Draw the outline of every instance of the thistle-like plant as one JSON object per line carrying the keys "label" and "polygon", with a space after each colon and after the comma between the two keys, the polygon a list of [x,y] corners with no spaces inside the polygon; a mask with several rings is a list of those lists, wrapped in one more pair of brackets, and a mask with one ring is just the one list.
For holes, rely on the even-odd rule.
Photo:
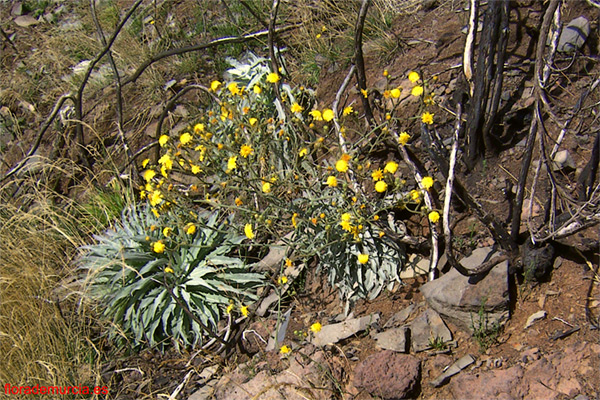
{"label": "thistle-like plant", "polygon": [[263,276],[249,271],[242,259],[232,255],[245,237],[227,232],[228,223],[214,213],[187,223],[178,213],[168,213],[156,218],[147,207],[135,207],[125,211],[119,224],[96,238],[97,243],[82,247],[83,254],[79,261],[80,268],[88,271],[91,282],[91,295],[100,301],[104,308],[104,316],[110,320],[115,328],[110,335],[123,345],[123,337],[132,340],[135,347],[144,345],[164,347],[172,341],[177,346],[202,344],[205,338],[216,335],[217,324],[227,308],[230,313],[234,304],[242,306],[256,299],[255,289],[263,283]]}

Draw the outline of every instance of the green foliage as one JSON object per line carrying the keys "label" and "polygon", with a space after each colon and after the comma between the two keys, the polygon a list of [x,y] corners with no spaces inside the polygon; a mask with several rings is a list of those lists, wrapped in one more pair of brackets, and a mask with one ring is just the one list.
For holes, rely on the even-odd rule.
{"label": "green foliage", "polygon": [[471,314],[471,326],[473,330],[473,336],[478,344],[481,352],[483,353],[492,345],[497,342],[497,338],[500,332],[500,325],[496,322],[490,324],[487,312],[485,310],[485,304],[488,299],[484,299],[478,312],[476,321]]}
{"label": "green foliage", "polygon": [[[250,272],[241,259],[232,255],[234,248],[240,244],[243,237],[219,228],[227,226],[228,220],[219,220],[219,214],[215,213],[186,224],[182,216],[172,213],[156,218],[147,207],[126,209],[119,225],[96,237],[97,243],[83,247],[84,254],[78,263],[82,269],[89,271],[92,282],[91,294],[105,305],[104,315],[138,346],[145,344],[164,347],[170,338],[177,346],[201,344],[208,333],[199,323],[188,315],[188,311],[197,316],[208,329],[215,333],[217,324],[228,305],[235,303],[242,305],[256,299],[255,289],[263,283],[262,275]],[[123,337],[116,329],[110,335],[122,344]]]}

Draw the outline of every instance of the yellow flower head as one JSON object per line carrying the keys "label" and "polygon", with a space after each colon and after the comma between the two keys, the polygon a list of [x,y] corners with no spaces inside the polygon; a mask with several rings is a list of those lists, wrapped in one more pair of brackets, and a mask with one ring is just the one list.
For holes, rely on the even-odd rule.
{"label": "yellow flower head", "polygon": [[259,94],[263,91],[262,90],[260,86],[256,85],[254,85],[253,88],[253,92],[258,95]]}
{"label": "yellow flower head", "polygon": [[396,99],[400,97],[401,93],[401,89],[399,88],[394,88],[396,89],[392,89],[390,92],[391,97],[396,98]]}
{"label": "yellow flower head", "polygon": [[440,218],[440,216],[438,212],[436,211],[431,211],[428,215],[428,219],[433,223],[437,223]]}
{"label": "yellow flower head", "polygon": [[282,345],[280,349],[280,353],[284,355],[287,354],[289,354],[291,352],[291,348],[289,346],[285,345]]}
{"label": "yellow flower head", "polygon": [[375,190],[380,193],[384,192],[386,191],[388,186],[386,182],[382,180],[379,180],[375,185]]}
{"label": "yellow flower head", "polygon": [[337,180],[338,179],[334,176],[328,176],[326,183],[329,187],[336,187],[338,183]]}
{"label": "yellow flower head", "polygon": [[302,157],[306,156],[307,152],[308,154],[308,149],[306,148],[302,148],[299,152],[299,156]]}
{"label": "yellow flower head", "polygon": [[244,317],[248,317],[249,313],[248,307],[246,306],[241,306],[240,309],[240,311]]}
{"label": "yellow flower head", "polygon": [[191,171],[193,174],[197,174],[201,172],[202,171],[200,166],[196,165],[191,165]]}
{"label": "yellow flower head", "polygon": [[165,273],[174,273],[174,270],[170,267],[166,267],[164,270]]}
{"label": "yellow flower head", "polygon": [[294,102],[291,106],[291,112],[296,113],[302,112],[304,109],[303,107],[296,102]]}
{"label": "yellow flower head", "polygon": [[159,241],[152,243],[152,250],[156,253],[163,253],[165,249],[165,247],[164,243],[161,242],[163,241]]}
{"label": "yellow flower head", "polygon": [[253,118],[249,118],[249,122],[251,126],[257,125],[256,124],[258,120],[257,118],[251,117]]}
{"label": "yellow flower head", "polygon": [[263,182],[262,185],[262,191],[265,193],[270,193],[271,191],[271,183],[269,182]]}
{"label": "yellow flower head", "polygon": [[172,233],[172,228],[168,227],[165,227],[162,232],[165,237],[169,237]]}
{"label": "yellow flower head", "polygon": [[359,254],[357,257],[359,263],[362,264],[366,264],[369,260],[369,255],[367,254]]}
{"label": "yellow flower head", "polygon": [[234,307],[234,304],[232,303],[228,305],[226,309],[226,313],[229,314],[230,314]]}
{"label": "yellow flower head", "polygon": [[421,193],[420,191],[416,190],[411,190],[409,194],[412,200],[418,203],[420,203],[422,194]]}
{"label": "yellow flower head", "polygon": [[285,264],[287,268],[293,267],[293,261],[291,259],[287,258],[285,260]]}
{"label": "yellow flower head", "polygon": [[162,193],[158,190],[154,190],[148,197],[149,201],[152,206],[155,206],[162,202],[163,197]]}
{"label": "yellow flower head", "polygon": [[164,147],[168,141],[169,140],[169,136],[167,135],[161,135],[159,138],[159,145],[162,147]]}
{"label": "yellow flower head", "polygon": [[380,169],[376,169],[378,170],[373,171],[371,175],[374,181],[380,181],[383,177],[383,171]]}
{"label": "yellow flower head", "polygon": [[383,73],[382,73],[384,77],[388,77],[389,75],[389,73],[387,69],[384,69]]}
{"label": "yellow flower head", "polygon": [[421,183],[424,189],[425,188],[427,190],[431,188],[432,187],[434,182],[432,177],[426,176],[427,177],[423,177]]}
{"label": "yellow flower head", "polygon": [[199,133],[204,132],[205,127],[204,124],[200,123],[199,123],[195,125],[193,129],[195,133]]}
{"label": "yellow flower head", "polygon": [[247,145],[242,145],[240,149],[240,155],[245,158],[253,152],[253,148],[251,146]]}
{"label": "yellow flower head", "polygon": [[420,97],[423,93],[424,91],[423,86],[418,85],[414,87],[413,87],[411,91],[411,94],[416,97]]}
{"label": "yellow flower head", "polygon": [[401,132],[399,136],[399,143],[402,145],[406,145],[406,144],[409,140],[412,137],[406,132]]}
{"label": "yellow flower head", "polygon": [[347,172],[349,167],[347,161],[343,159],[341,159],[337,161],[335,167],[337,171],[342,172]]}
{"label": "yellow flower head", "polygon": [[255,236],[252,225],[252,224],[247,223],[244,228],[244,232],[247,238],[252,240]]}
{"label": "yellow flower head", "polygon": [[322,115],[323,119],[328,122],[332,120],[333,120],[334,116],[333,110],[329,109],[324,109]]}
{"label": "yellow flower head", "polygon": [[219,80],[215,80],[211,82],[210,87],[212,91],[217,91],[220,86],[221,86],[221,82],[217,81]]}
{"label": "yellow flower head", "polygon": [[350,221],[352,217],[350,213],[343,213],[341,216],[341,220],[344,222],[348,222]]}
{"label": "yellow flower head", "polygon": [[230,171],[236,169],[237,165],[237,156],[233,156],[228,159],[227,168],[227,170]]}
{"label": "yellow flower head", "polygon": [[321,323],[317,322],[315,322],[310,326],[310,330],[314,333],[321,331],[322,327]]}
{"label": "yellow flower head", "polygon": [[398,165],[397,163],[393,161],[389,161],[385,166],[383,171],[392,174],[394,174],[397,170],[398,169]]}
{"label": "yellow flower head", "polygon": [[192,137],[190,133],[186,132],[180,136],[180,141],[181,145],[185,145],[191,142],[192,141]]}
{"label": "yellow flower head", "polygon": [[238,197],[236,197],[234,201],[236,205],[236,206],[240,207],[239,206],[243,205],[243,201]]}
{"label": "yellow flower head", "polygon": [[240,91],[237,83],[236,82],[232,82],[228,84],[227,88],[233,96],[241,92]]}
{"label": "yellow flower head", "polygon": [[308,113],[313,117],[313,120],[318,121],[324,120],[323,119],[322,114],[319,110],[314,109],[316,110],[312,110]]}
{"label": "yellow flower head", "polygon": [[354,110],[352,106],[348,106],[343,109],[343,115],[346,116],[354,112]]}
{"label": "yellow flower head", "polygon": [[287,283],[288,282],[288,278],[284,275],[283,275],[279,277],[278,282],[279,285],[283,285]]}
{"label": "yellow flower head", "polygon": [[193,235],[196,231],[197,229],[194,223],[189,223],[184,227],[184,231],[189,235]]}
{"label": "yellow flower head", "polygon": [[291,216],[291,221],[294,228],[298,227],[297,226],[297,219],[298,215],[297,213],[293,213],[292,218]]}
{"label": "yellow flower head", "polygon": [[148,164],[150,160],[151,159],[147,158],[143,160],[141,166],[143,167],[141,168],[146,168],[146,167]]}
{"label": "yellow flower head", "polygon": [[150,182],[150,181],[156,174],[157,173],[153,170],[145,170],[143,173],[143,177],[146,182]]}
{"label": "yellow flower head", "polygon": [[360,89],[361,92],[364,98],[367,98],[368,96],[368,91],[365,89]]}
{"label": "yellow flower head", "polygon": [[408,78],[412,83],[416,83],[420,78],[419,74],[417,73],[418,72],[412,71],[408,74]]}
{"label": "yellow flower head", "polygon": [[433,118],[434,114],[428,112],[424,112],[421,117],[423,123],[430,125],[433,124]]}
{"label": "yellow flower head", "polygon": [[272,72],[268,74],[266,80],[270,83],[277,83],[280,79],[279,75],[277,73],[273,72]]}

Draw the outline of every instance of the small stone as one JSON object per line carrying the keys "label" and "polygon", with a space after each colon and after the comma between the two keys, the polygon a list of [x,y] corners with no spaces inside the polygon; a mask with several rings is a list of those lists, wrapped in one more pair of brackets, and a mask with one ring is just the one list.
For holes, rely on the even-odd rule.
{"label": "small stone", "polygon": [[562,31],[558,41],[557,51],[565,53],[572,53],[581,48],[589,35],[590,31],[590,23],[585,17],[581,16],[572,20]]}
{"label": "small stone", "polygon": [[452,335],[441,318],[438,313],[431,309],[428,309],[422,313],[410,324],[411,334],[411,342],[412,350],[415,352],[423,351],[432,347],[432,342],[438,340],[444,343],[448,342],[452,340]]}
{"label": "small stone", "polygon": [[453,364],[443,373],[437,377],[429,383],[434,387],[438,387],[442,385],[447,382],[449,378],[457,374],[462,370],[474,363],[475,360],[473,356],[467,354],[458,360]]}
{"label": "small stone", "polygon": [[563,150],[556,153],[553,160],[552,167],[552,171],[567,170],[573,170],[577,167],[573,159],[568,150]]}
{"label": "small stone", "polygon": [[357,319],[349,319],[340,323],[323,326],[321,330],[315,334],[312,343],[317,346],[323,346],[332,343],[336,343],[341,340],[349,337],[361,331],[366,329],[370,326],[379,322],[379,314],[374,313]]}
{"label": "small stone", "polygon": [[403,353],[407,352],[407,327],[402,327],[400,328],[393,328],[380,333],[376,334],[374,338],[377,342],[377,346],[385,350],[390,350]]}
{"label": "small stone", "polygon": [[27,15],[23,15],[16,17],[14,20],[15,24],[21,27],[28,27],[30,26],[39,24],[39,21],[35,18],[31,16]]}
{"label": "small stone", "polygon": [[525,325],[524,329],[528,328],[538,321],[546,318],[547,314],[547,312],[543,310],[541,310],[529,316]]}
{"label": "small stone", "polygon": [[413,303],[393,315],[384,325],[384,329],[390,328],[397,327],[404,323],[410,316],[417,306]]}

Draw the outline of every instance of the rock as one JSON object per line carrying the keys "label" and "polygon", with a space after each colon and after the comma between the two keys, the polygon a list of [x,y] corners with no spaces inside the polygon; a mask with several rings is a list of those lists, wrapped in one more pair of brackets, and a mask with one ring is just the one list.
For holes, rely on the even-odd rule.
{"label": "rock", "polygon": [[403,399],[415,396],[421,373],[421,364],[419,360],[413,356],[395,353],[388,350],[371,355],[357,366],[354,371],[354,386],[361,388],[372,395],[378,396],[386,400]]}
{"label": "rock", "polygon": [[355,319],[349,319],[340,323],[323,326],[321,330],[315,334],[312,343],[317,346],[322,346],[340,341],[368,328],[379,321],[379,314],[374,313],[363,317]]}
{"label": "rock", "polygon": [[384,325],[384,329],[390,328],[397,327],[404,323],[410,316],[417,306],[413,303],[406,307],[402,310],[392,316]]}
{"label": "rock", "polygon": [[529,316],[526,322],[524,329],[526,329],[533,325],[534,323],[538,321],[546,318],[547,314],[547,312],[543,310],[541,310]]}
{"label": "rock", "polygon": [[39,24],[39,21],[35,18],[29,15],[23,15],[16,17],[14,20],[15,24],[21,27],[28,27],[30,26]]}
{"label": "rock", "polygon": [[557,51],[565,53],[572,53],[581,48],[589,35],[590,31],[590,25],[588,20],[584,16],[573,19],[566,27],[564,27],[559,38],[557,49]]}
{"label": "rock", "polygon": [[[508,399],[515,398],[513,394],[523,376],[523,368],[519,365],[507,369],[501,370],[495,370],[476,373],[464,373],[453,378],[450,384],[450,389],[455,398],[473,399]],[[525,398],[526,392],[516,398]]]}
{"label": "rock", "polygon": [[24,11],[23,5],[21,1],[14,1],[11,10],[11,14],[16,16],[20,16],[23,15]]}
{"label": "rock", "polygon": [[543,246],[540,247],[533,244],[531,240],[527,240],[520,248],[522,258],[523,272],[525,279],[529,281],[541,282],[547,280],[553,267],[554,248],[551,243],[547,243]]}
{"label": "rock", "polygon": [[[531,200],[526,198],[523,202],[522,208],[522,212],[521,216],[522,220],[525,220],[530,217],[529,209]],[[531,207],[531,217],[535,217],[540,215],[540,206],[534,202],[532,206]]]}
{"label": "rock", "polygon": [[449,380],[449,378],[457,374],[468,366],[474,363],[475,359],[472,355],[468,354],[458,360],[454,363],[443,373],[430,382],[433,387],[437,387],[441,386]]}
{"label": "rock", "polygon": [[396,352],[407,353],[407,341],[408,327],[402,327],[400,328],[393,328],[377,334],[373,337],[375,338],[377,347],[381,348],[385,350],[391,350]]}
{"label": "rock", "polygon": [[414,278],[419,276],[428,274],[430,261],[427,259],[422,259],[415,263],[409,263],[400,273],[400,279],[404,280]]}
{"label": "rock", "polygon": [[440,340],[445,343],[452,340],[452,335],[441,318],[438,313],[431,309],[427,309],[414,320],[410,323],[411,335],[411,347],[414,352],[419,352],[431,348],[434,340]]}
{"label": "rock", "polygon": [[541,356],[539,350],[540,349],[536,347],[528,349],[522,352],[520,356],[521,360],[523,363],[527,363],[533,361],[539,360]]}
{"label": "rock", "polygon": [[[509,318],[508,279],[508,261],[503,261],[490,270],[488,274],[479,281],[472,277],[466,277],[453,269],[438,279],[425,284],[420,289],[430,307],[443,316],[450,319],[459,327],[473,333],[473,322],[480,310],[484,312],[489,324],[502,324]],[[471,268],[479,266],[490,252],[492,248],[480,248],[473,251],[472,255],[460,261],[465,268]]]}
{"label": "rock", "polygon": [[576,169],[576,165],[573,159],[568,150],[561,150],[555,154],[552,164],[552,171],[568,170],[572,170]]}

